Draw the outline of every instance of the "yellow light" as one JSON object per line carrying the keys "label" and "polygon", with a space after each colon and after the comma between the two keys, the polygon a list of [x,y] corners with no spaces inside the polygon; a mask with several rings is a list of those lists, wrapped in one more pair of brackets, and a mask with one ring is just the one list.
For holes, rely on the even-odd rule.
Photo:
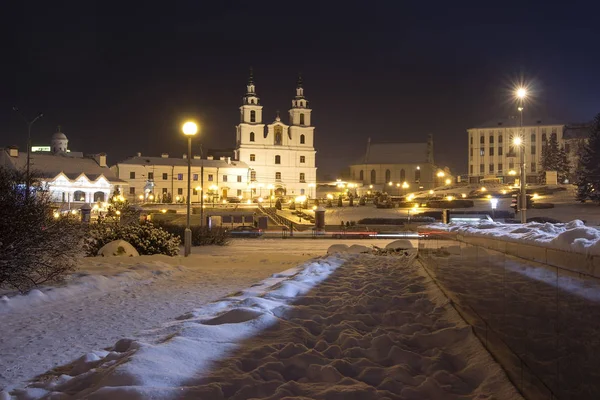
{"label": "yellow light", "polygon": [[404,189],[405,189],[409,188],[409,184],[407,182],[403,182],[402,187]]}
{"label": "yellow light", "polygon": [[417,166],[416,169],[419,170],[420,170],[420,166]]}
{"label": "yellow light", "polygon": [[270,197],[272,200],[276,198],[274,197],[276,196],[272,195]]}
{"label": "yellow light", "polygon": [[227,204],[227,200],[223,199],[225,200],[222,200],[223,205],[224,204]]}
{"label": "yellow light", "polygon": [[309,182],[308,187],[316,187],[316,184],[314,183],[310,183]]}
{"label": "yellow light", "polygon": [[246,203],[248,204],[252,204],[252,202],[249,198]]}
{"label": "yellow light", "polygon": [[373,189],[373,185],[369,185],[369,188],[372,189]]}
{"label": "yellow light", "polygon": [[462,198],[466,198],[467,197],[465,193],[462,193],[461,196]]}
{"label": "yellow light", "polygon": [[121,215],[121,213],[118,209],[116,212],[116,215]]}
{"label": "yellow light", "polygon": [[396,187],[400,187],[400,183],[398,183],[397,182]]}
{"label": "yellow light", "polygon": [[91,208],[94,210],[98,210],[99,208],[98,204],[96,204]]}
{"label": "yellow light", "polygon": [[161,213],[165,213],[168,211],[165,209],[161,209]]}
{"label": "yellow light", "polygon": [[522,144],[522,140],[521,137],[517,136],[513,138],[513,144],[516,146],[520,146]]}
{"label": "yellow light", "polygon": [[410,194],[407,196],[407,200],[410,201],[415,197],[414,194]]}
{"label": "yellow light", "polygon": [[196,123],[192,121],[186,121],[182,126],[182,130],[184,134],[188,136],[192,136],[196,134],[198,130],[198,127]]}
{"label": "yellow light", "polygon": [[261,197],[259,197],[258,200],[259,203],[261,203],[265,200]]}
{"label": "yellow light", "polygon": [[306,196],[304,195],[300,196],[299,196],[295,198],[295,201],[301,203],[305,201],[306,201]]}
{"label": "yellow light", "polygon": [[333,199],[333,195],[331,194],[327,194],[327,199],[331,199],[329,200]]}
{"label": "yellow light", "polygon": [[509,173],[509,175],[516,175],[516,171],[512,170],[510,170]]}
{"label": "yellow light", "polygon": [[450,201],[454,200],[454,196],[448,195],[447,197],[446,195],[446,200],[449,201]]}
{"label": "yellow light", "polygon": [[274,185],[273,184],[269,184],[268,187],[269,189],[273,189],[274,187]]}
{"label": "yellow light", "polygon": [[264,184],[263,183],[259,183],[258,186],[260,188],[264,187]]}
{"label": "yellow light", "polygon": [[370,189],[368,192],[367,190],[367,194],[370,195],[371,193]]}
{"label": "yellow light", "polygon": [[201,191],[202,190],[201,186],[196,186],[198,187],[195,187],[196,192],[197,191]]}
{"label": "yellow light", "polygon": [[491,197],[493,196],[488,194],[486,197],[489,199],[493,198]]}
{"label": "yellow light", "polygon": [[502,194],[506,194],[508,192],[506,190],[502,190],[501,192]]}
{"label": "yellow light", "polygon": [[142,195],[140,195],[138,196],[140,200],[143,200],[144,198],[144,196]]}
{"label": "yellow light", "polygon": [[219,190],[217,189],[219,188],[215,185],[213,185],[208,188],[213,191]]}
{"label": "yellow light", "polygon": [[154,199],[154,195],[150,194],[152,195],[149,195],[148,199],[149,197],[149,200],[153,200]]}
{"label": "yellow light", "polygon": [[434,194],[434,191],[433,190],[429,190],[429,194],[432,195]]}
{"label": "yellow light", "polygon": [[176,196],[176,201],[178,201],[182,198],[180,196]]}
{"label": "yellow light", "polygon": [[448,185],[452,184],[451,183],[451,178],[450,180],[449,178],[445,180],[445,184]]}
{"label": "yellow light", "polygon": [[485,187],[481,187],[480,191],[481,190],[483,192],[485,192],[487,189]]}
{"label": "yellow light", "polygon": [[390,186],[394,185],[392,184],[394,183],[390,181],[388,184]]}
{"label": "yellow light", "polygon": [[525,88],[521,87],[516,90],[516,96],[521,99],[524,99],[527,95],[527,90]]}
{"label": "yellow light", "polygon": [[540,196],[536,193],[534,193],[532,197],[534,199],[540,198],[538,197]]}
{"label": "yellow light", "polygon": [[243,196],[241,195],[237,197],[241,200],[243,199]]}
{"label": "yellow light", "polygon": [[202,196],[203,199],[207,199],[208,197],[206,194]]}
{"label": "yellow light", "polygon": [[312,209],[313,211],[317,209],[317,206],[316,205],[312,207]]}
{"label": "yellow light", "polygon": [[53,213],[54,218],[56,219],[60,217],[60,213],[56,211]]}
{"label": "yellow light", "polygon": [[441,177],[440,178],[445,176],[445,173],[443,171],[439,171],[437,174],[437,177]]}

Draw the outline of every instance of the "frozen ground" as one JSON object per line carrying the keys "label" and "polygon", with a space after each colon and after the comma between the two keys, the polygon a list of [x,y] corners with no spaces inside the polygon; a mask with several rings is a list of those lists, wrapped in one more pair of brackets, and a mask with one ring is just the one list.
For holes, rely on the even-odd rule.
{"label": "frozen ground", "polygon": [[298,240],[287,242],[279,240],[247,240],[234,240],[231,246],[221,247],[193,248],[194,254],[190,257],[143,256],[136,258],[87,258],[81,260],[81,268],[64,287],[45,287],[26,296],[13,296],[9,293],[0,293],[0,389],[17,385],[58,365],[64,364],[92,349],[101,349],[113,344],[122,337],[132,337],[138,332],[155,327],[201,305],[237,291],[276,273],[323,254],[331,243],[327,241]]}
{"label": "frozen ground", "polygon": [[151,397],[157,399],[185,398],[214,399],[350,399],[516,399],[520,397],[497,365],[414,260],[414,251],[397,257],[350,254],[337,254],[309,261],[240,292],[182,315],[174,321],[143,333],[138,340],[120,340],[111,350],[88,353],[73,363],[56,369],[54,379],[42,379],[21,395],[41,396],[50,389],[57,398],[82,398],[139,399]]}

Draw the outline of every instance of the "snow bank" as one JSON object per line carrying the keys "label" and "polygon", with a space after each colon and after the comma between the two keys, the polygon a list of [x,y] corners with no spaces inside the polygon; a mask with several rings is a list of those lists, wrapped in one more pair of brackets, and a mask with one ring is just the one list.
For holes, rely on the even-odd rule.
{"label": "snow bank", "polygon": [[110,351],[88,353],[61,370],[68,370],[68,375],[62,375],[52,380],[43,379],[27,388],[13,391],[17,398],[38,398],[44,395],[58,396],[67,393],[78,397],[122,399],[145,398],[145,393],[163,393],[167,397],[175,397],[180,391],[179,387],[198,374],[205,372],[212,363],[232,352],[242,340],[252,336],[274,324],[290,301],[306,293],[326,278],[344,262],[340,257],[333,256],[323,259],[319,259],[277,274],[250,288],[181,316],[174,322],[147,334],[143,341],[124,339],[116,343]]}
{"label": "snow bank", "polygon": [[428,229],[441,230],[469,236],[490,237],[507,241],[534,245],[591,255],[600,255],[600,231],[593,227],[588,227],[580,220],[575,220],[568,223],[557,224],[532,222],[518,225],[493,222],[485,222],[477,225],[467,224],[433,224],[424,226],[419,229],[425,231]]}

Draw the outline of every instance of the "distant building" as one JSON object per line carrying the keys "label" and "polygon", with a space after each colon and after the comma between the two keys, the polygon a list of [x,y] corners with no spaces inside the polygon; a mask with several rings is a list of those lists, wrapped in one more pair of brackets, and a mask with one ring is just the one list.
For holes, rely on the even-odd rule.
{"label": "distant building", "polygon": [[432,136],[430,135],[427,142],[423,143],[374,143],[368,142],[366,154],[350,166],[350,180],[362,182],[362,186],[373,186],[373,190],[385,191],[391,194],[405,194],[411,192],[430,189],[454,182],[449,169],[437,167],[434,162]]}
{"label": "distant building", "polygon": [[[75,203],[90,203],[107,201],[112,192],[126,185],[125,181],[119,180],[106,164],[106,154],[102,153],[94,155],[85,156],[80,152],[69,152],[68,147],[68,140],[65,134],[61,132],[59,127],[58,131],[53,134],[50,146],[38,146],[44,150],[49,147],[50,151],[32,151],[30,155],[30,170],[46,184],[54,202]],[[27,163],[27,152],[19,152],[17,148],[9,147],[0,150],[0,165],[9,168],[25,171]]]}
{"label": "distant building", "polygon": [[468,170],[469,182],[476,183],[487,180],[494,180],[504,183],[513,183],[520,175],[520,151],[513,144],[513,140],[517,135],[523,138],[525,156],[526,182],[531,183],[537,183],[540,171],[542,156],[542,151],[552,136],[555,136],[560,147],[564,148],[568,155],[573,173],[576,167],[579,147],[586,139],[589,125],[568,125],[564,123],[534,119],[526,119],[520,129],[518,118],[492,121],[476,128],[468,129]]}
{"label": "distant building", "polygon": [[314,144],[314,128],[311,124],[311,110],[308,106],[308,101],[304,96],[302,78],[297,79],[296,95],[292,101],[292,107],[289,111],[289,126],[282,122],[278,114],[274,121],[265,127],[262,116],[263,107],[255,90],[254,78],[251,72],[248,82],[246,94],[243,98],[243,102],[240,108],[240,122],[236,128],[236,153],[239,160],[250,167],[250,184],[259,188],[268,188],[269,192],[279,196],[287,196],[310,195],[309,189],[315,185],[316,181],[315,151]]}
{"label": "distant building", "polygon": [[[168,203],[175,202],[186,202],[187,190],[187,169],[188,163],[187,154],[180,158],[171,157],[165,153],[159,157],[143,156],[139,152],[136,156],[128,158],[111,167],[117,176],[128,183],[129,187],[127,192],[123,193],[131,201],[143,201]],[[206,159],[200,159],[200,156],[193,156],[191,172],[191,202],[200,202],[200,189],[203,182],[206,201],[212,202],[235,197],[243,199],[249,199],[260,196],[258,190],[255,194],[249,184],[250,180],[250,170],[247,164],[233,160],[229,157],[216,160],[210,156]],[[201,174],[202,166],[204,173],[202,178]]]}

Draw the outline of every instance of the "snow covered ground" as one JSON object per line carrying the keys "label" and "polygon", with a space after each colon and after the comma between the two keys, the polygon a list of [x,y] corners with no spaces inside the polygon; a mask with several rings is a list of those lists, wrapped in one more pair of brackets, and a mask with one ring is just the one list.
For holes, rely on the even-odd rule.
{"label": "snow covered ground", "polygon": [[201,305],[237,291],[316,256],[324,255],[330,241],[299,240],[295,241],[240,239],[225,247],[194,248],[192,257],[143,256],[134,258],[85,258],[81,260],[80,269],[68,280],[66,285],[57,287],[43,287],[24,297],[5,292],[0,294],[0,389],[15,386],[56,366],[64,364],[92,349],[101,349],[113,344],[120,338],[131,337],[137,333],[173,319]]}
{"label": "snow covered ground", "polygon": [[[54,374],[39,380],[25,391],[17,391],[19,398],[43,396],[50,389],[57,398],[81,398],[140,399],[144,398],[259,399],[346,399],[350,398],[389,399],[516,399],[520,397],[497,365],[414,259],[413,251],[401,256],[378,256],[359,254],[336,254],[308,261],[230,296],[195,309],[166,324],[144,332],[135,340],[121,339],[110,350],[89,352],[73,363],[55,369]],[[314,248],[332,241],[313,241]]]}

